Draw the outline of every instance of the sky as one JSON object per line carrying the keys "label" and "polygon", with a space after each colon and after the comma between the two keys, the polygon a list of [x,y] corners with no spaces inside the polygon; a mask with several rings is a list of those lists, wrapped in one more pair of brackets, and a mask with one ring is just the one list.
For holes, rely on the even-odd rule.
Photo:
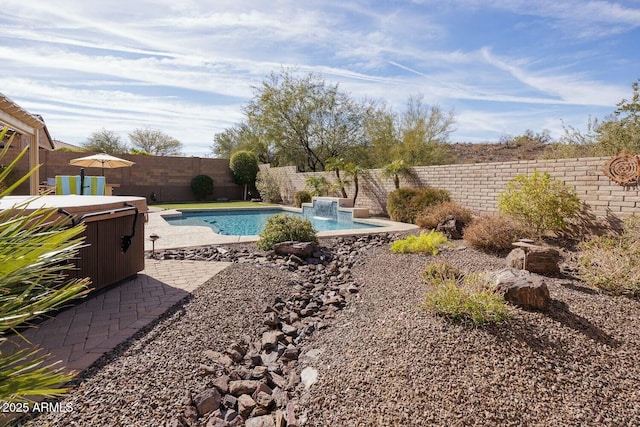
{"label": "sky", "polygon": [[117,133],[126,142],[128,133],[137,128],[157,129],[183,142],[185,156],[210,156],[214,135],[244,120],[243,108],[254,96],[256,88],[270,73],[292,68],[302,75],[315,72],[356,99],[378,99],[400,114],[410,95],[423,95],[424,102],[455,113],[455,130],[449,139],[453,142],[497,142],[501,137],[548,129],[554,138],[561,137],[564,125],[586,130],[589,117],[602,119],[614,111],[617,103],[632,96],[631,84],[640,77],[640,0],[612,1],[556,0],[490,0],[336,1],[256,0],[131,0],[123,3],[110,0],[2,0],[0,23],[0,92],[32,113],[42,115],[53,138],[78,145],[102,128]]}

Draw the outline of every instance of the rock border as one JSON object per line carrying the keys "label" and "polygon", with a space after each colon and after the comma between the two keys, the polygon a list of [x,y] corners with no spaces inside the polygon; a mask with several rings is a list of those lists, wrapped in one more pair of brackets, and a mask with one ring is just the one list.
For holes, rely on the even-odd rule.
{"label": "rock border", "polygon": [[290,241],[280,247],[290,247],[294,253],[252,251],[247,248],[207,247],[189,249],[169,250],[160,253],[160,259],[169,259],[250,263],[297,272],[300,278],[289,282],[294,290],[291,297],[285,300],[279,298],[264,307],[261,335],[256,337],[244,336],[225,349],[209,349],[202,354],[207,363],[200,363],[200,375],[211,376],[209,387],[203,390],[186,390],[182,410],[167,426],[174,427],[222,427],[229,426],[270,427],[299,426],[304,424],[305,414],[297,414],[297,402],[303,393],[317,381],[317,371],[301,362],[303,345],[314,332],[329,327],[337,313],[359,294],[360,286],[349,273],[363,252],[376,247],[387,245],[398,237],[388,233],[360,236],[338,237],[333,247],[305,247],[304,252],[299,251],[300,246]]}

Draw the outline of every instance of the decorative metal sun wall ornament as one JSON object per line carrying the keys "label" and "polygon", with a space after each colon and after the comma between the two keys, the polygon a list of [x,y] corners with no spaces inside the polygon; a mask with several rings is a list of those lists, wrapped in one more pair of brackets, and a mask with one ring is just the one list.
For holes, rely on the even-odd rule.
{"label": "decorative metal sun wall ornament", "polygon": [[635,155],[623,150],[619,152],[605,163],[602,169],[605,175],[609,177],[613,181],[619,185],[627,187],[632,186],[638,186],[640,178],[640,159]]}

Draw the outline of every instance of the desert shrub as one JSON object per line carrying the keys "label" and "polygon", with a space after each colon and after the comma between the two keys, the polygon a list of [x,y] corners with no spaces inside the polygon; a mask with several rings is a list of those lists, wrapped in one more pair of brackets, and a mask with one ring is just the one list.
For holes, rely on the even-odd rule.
{"label": "desert shrub", "polygon": [[278,203],[282,201],[280,190],[280,183],[276,174],[267,169],[265,170],[260,170],[257,175],[256,180],[256,188],[260,194],[260,196],[265,202],[272,203]]}
{"label": "desert shrub", "polygon": [[213,195],[214,185],[214,181],[210,176],[206,175],[196,175],[191,181],[191,189],[197,200],[203,200]]}
{"label": "desert shrub", "polygon": [[303,202],[304,203],[310,203],[312,200],[312,195],[307,191],[303,190],[295,193],[294,198],[294,202],[296,207],[300,208]]}
{"label": "desert shrub", "polygon": [[262,250],[268,250],[272,249],[274,244],[286,241],[317,242],[317,233],[312,224],[308,219],[303,218],[283,213],[271,216],[267,221],[265,227],[259,235],[259,239],[257,243],[257,247]]}
{"label": "desert shrub", "polygon": [[462,279],[463,275],[461,271],[456,267],[449,263],[439,261],[429,264],[424,271],[424,277],[427,283],[431,284],[448,280],[453,280],[457,281]]}
{"label": "desert shrub", "polygon": [[640,296],[640,217],[633,216],[626,219],[621,233],[602,236],[594,236],[588,241],[580,244],[578,255],[578,269],[580,278],[586,283],[591,286],[616,295]]}
{"label": "desert shrub", "polygon": [[448,279],[431,283],[434,287],[425,297],[425,306],[430,310],[440,315],[459,321],[469,320],[476,324],[496,323],[506,320],[512,316],[513,309],[509,307],[502,296],[482,283],[482,276],[475,275],[461,280]]}
{"label": "desert shrub", "polygon": [[330,186],[329,182],[327,180],[325,176],[310,175],[305,181],[305,186],[309,193],[313,196],[327,196]]}
{"label": "desert shrub", "polygon": [[428,207],[446,201],[450,201],[449,193],[445,190],[428,187],[415,189],[411,188],[401,188],[390,193],[388,197],[387,210],[391,220],[408,223],[415,223],[416,217]]}
{"label": "desert shrub", "polygon": [[430,253],[433,255],[437,255],[439,251],[439,246],[448,242],[448,240],[444,234],[431,230],[431,232],[427,234],[424,232],[420,232],[419,236],[411,235],[404,239],[398,240],[392,243],[390,247],[391,251],[397,253]]}
{"label": "desert shrub", "polygon": [[445,220],[447,217],[452,216],[465,227],[470,224],[473,218],[472,212],[468,209],[463,207],[455,202],[449,201],[445,201],[429,207],[422,212],[416,219],[416,224],[422,228],[431,229],[436,228],[438,224]]}
{"label": "desert shrub", "polygon": [[512,243],[523,237],[529,237],[530,233],[526,233],[522,227],[506,216],[498,214],[489,214],[476,219],[464,230],[464,240],[473,247],[484,252],[491,253],[502,253],[508,251],[513,248]]}
{"label": "desert shrub", "polygon": [[472,274],[464,275],[454,266],[445,262],[437,262],[428,266],[424,274],[426,283],[434,288],[427,293],[425,300],[425,304],[428,309],[440,315],[456,320],[470,320],[476,324],[494,323],[506,320],[512,315],[513,309],[507,305],[503,297],[495,292],[489,285],[484,274]]}
{"label": "desert shrub", "polygon": [[567,228],[567,221],[577,216],[581,207],[580,201],[573,189],[561,181],[551,177],[548,173],[540,173],[536,171],[530,176],[520,175],[508,182],[506,191],[498,196],[498,207],[500,212],[511,216],[526,228],[531,230],[539,237],[546,232],[557,232]]}

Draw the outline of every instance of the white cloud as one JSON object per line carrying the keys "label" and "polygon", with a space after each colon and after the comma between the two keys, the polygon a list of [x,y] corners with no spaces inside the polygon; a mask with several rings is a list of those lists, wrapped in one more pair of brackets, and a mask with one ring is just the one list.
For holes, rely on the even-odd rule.
{"label": "white cloud", "polygon": [[[593,1],[456,0],[452,2],[421,2],[325,1],[302,3],[291,0],[245,3],[228,0],[142,0],[113,7],[113,2],[104,0],[85,1],[4,0],[0,26],[0,90],[34,113],[43,114],[53,135],[71,142],[83,142],[90,133],[102,127],[124,134],[142,125],[161,129],[189,145],[188,154],[206,153],[214,134],[243,119],[242,107],[253,94],[252,87],[273,71],[296,66],[300,73],[320,72],[329,83],[337,82],[355,98],[383,99],[392,107],[401,111],[409,95],[423,93],[427,102],[458,110],[458,130],[454,138],[474,140],[501,133],[514,133],[551,126],[561,118],[613,110],[620,99],[629,95],[630,74],[640,65],[630,52],[618,52],[593,44],[581,44],[580,37],[602,40],[638,30],[640,13],[637,3]],[[516,16],[521,32],[540,25],[549,31],[540,42],[551,46],[544,54],[527,46],[493,46],[476,43],[471,32],[464,46],[451,45],[452,36],[468,29],[456,27],[458,14],[470,18],[479,10]],[[608,78],[605,72],[591,68],[590,59],[606,53],[608,65],[618,70],[617,78]],[[571,39],[569,48],[556,41]]]}

